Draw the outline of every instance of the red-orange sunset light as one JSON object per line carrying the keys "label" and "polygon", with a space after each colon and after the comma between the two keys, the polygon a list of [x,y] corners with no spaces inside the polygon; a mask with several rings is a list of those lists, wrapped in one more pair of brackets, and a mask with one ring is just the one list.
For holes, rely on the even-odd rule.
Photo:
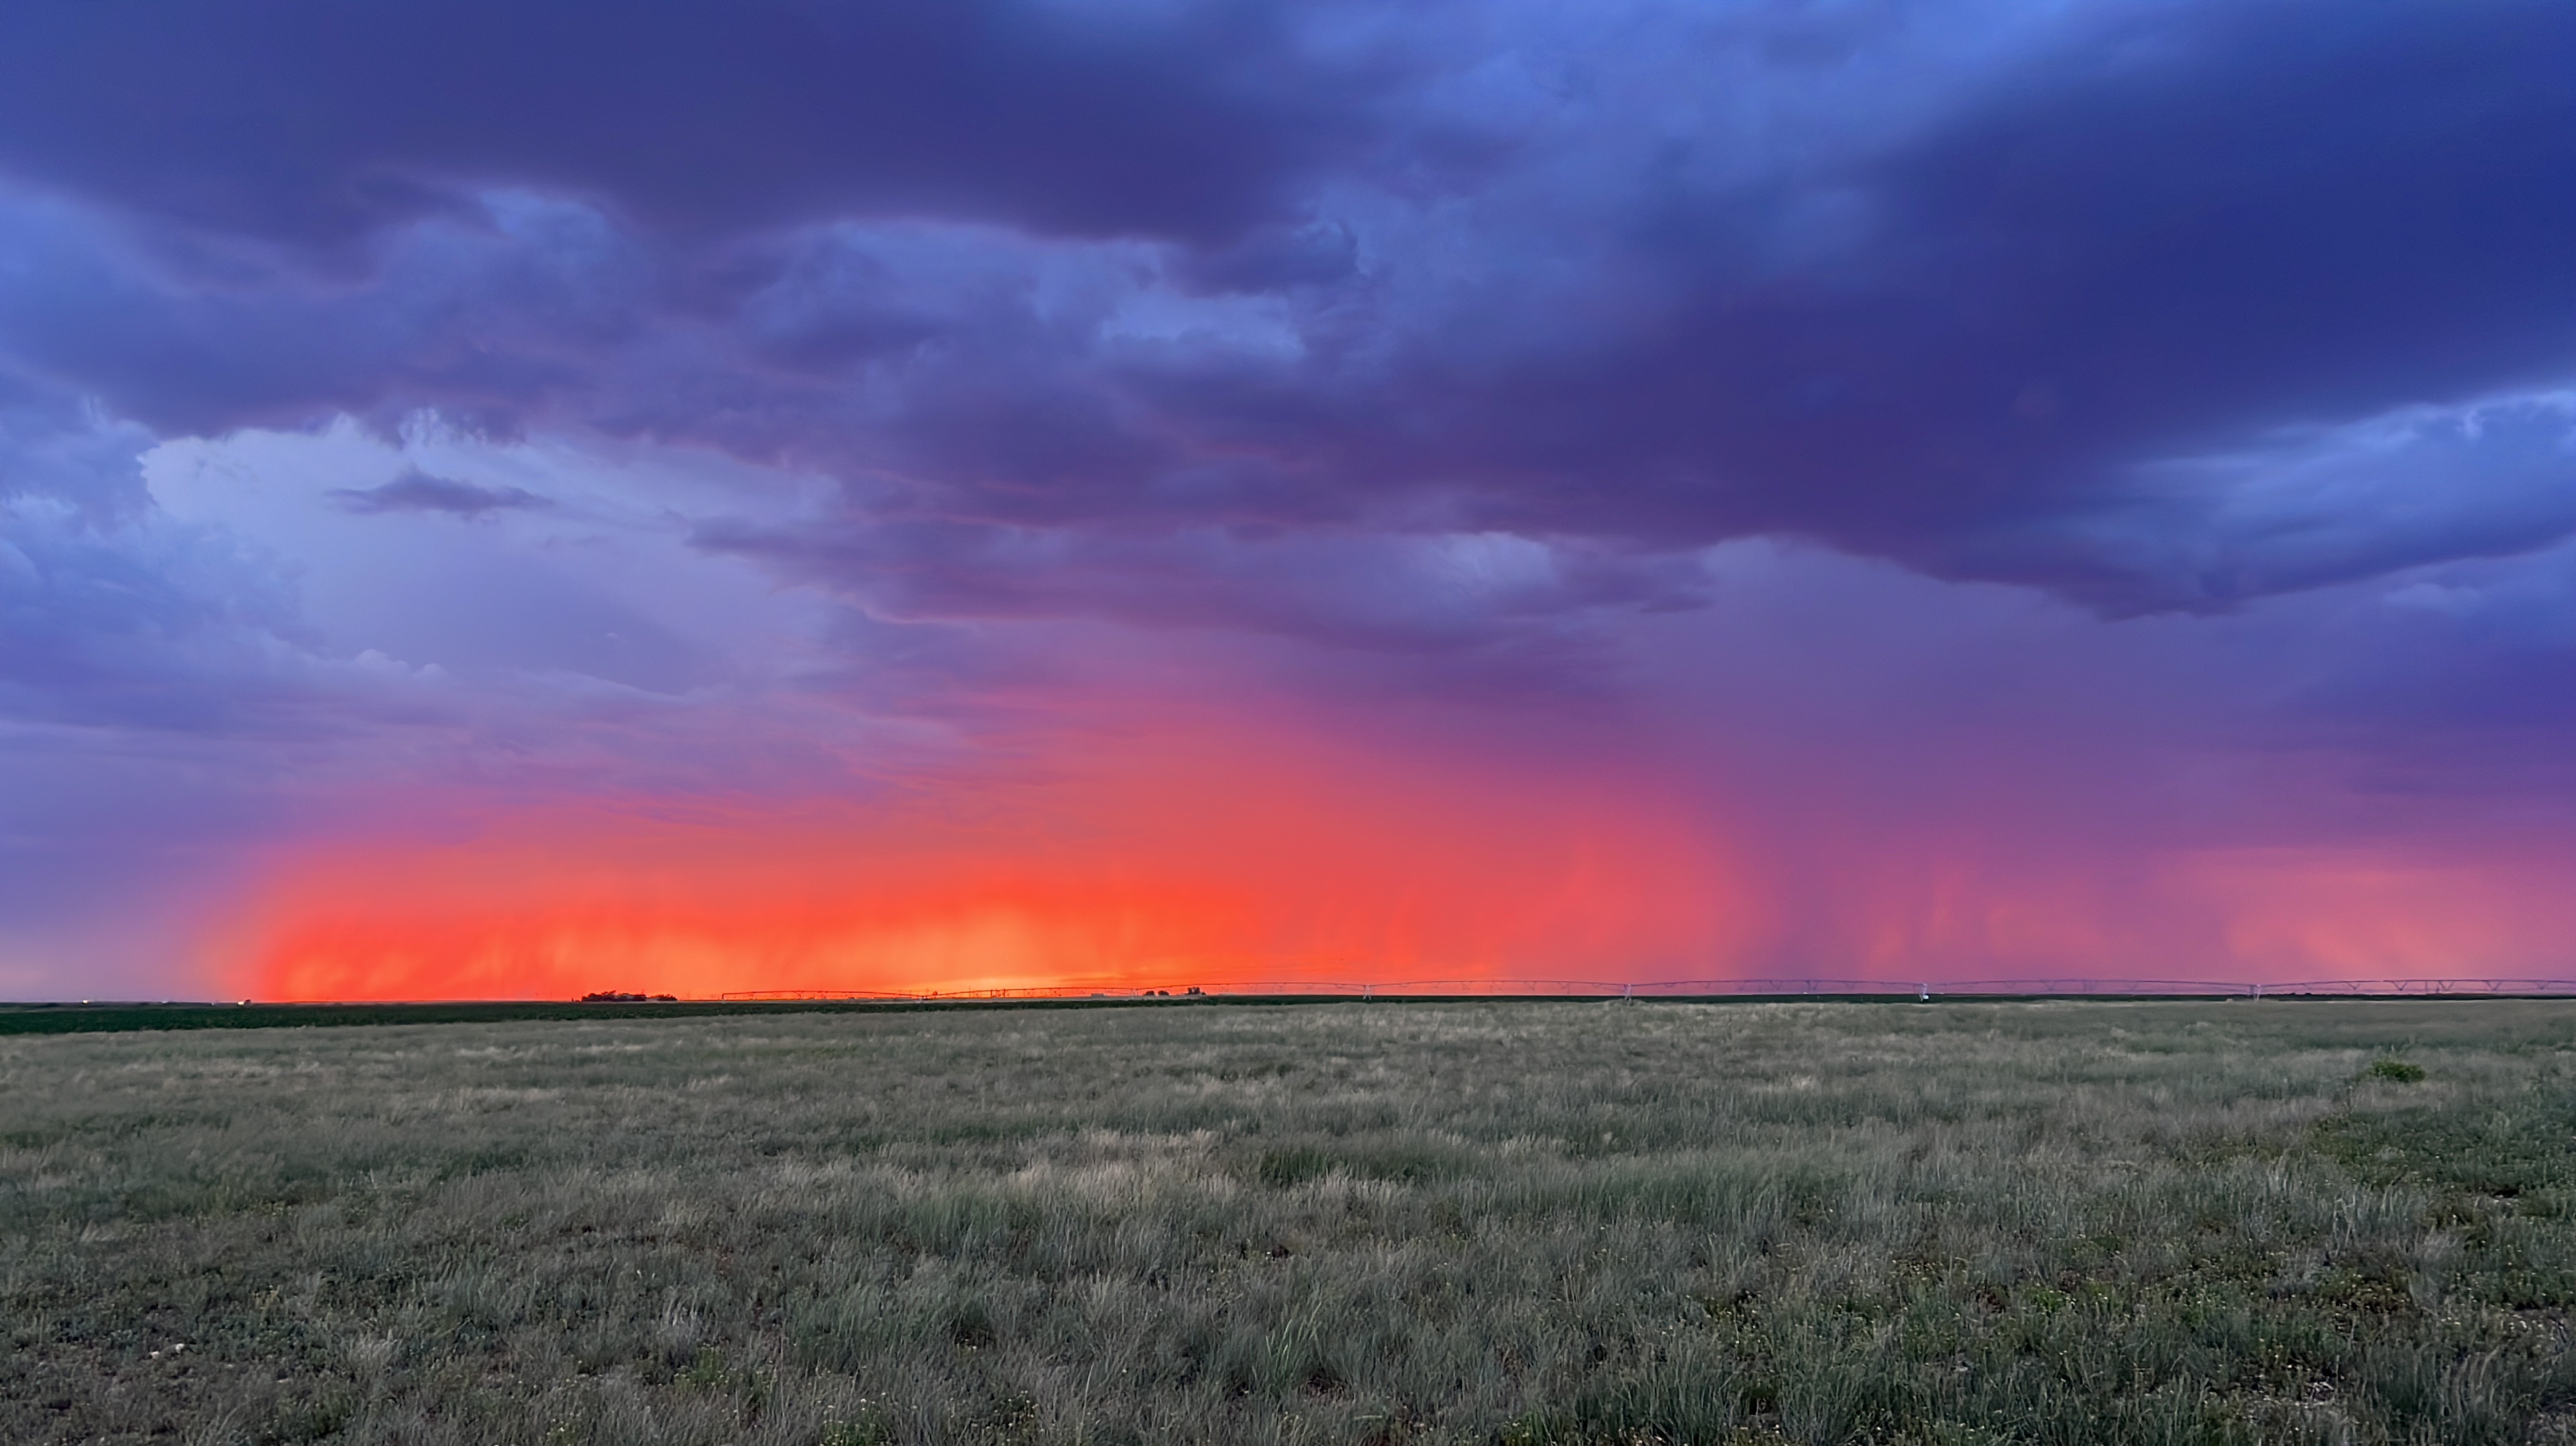
{"label": "red-orange sunset light", "polygon": [[460,840],[341,842],[289,858],[225,935],[223,967],[244,992],[271,999],[557,998],[609,987],[696,996],[781,989],[903,992],[1637,977],[1638,968],[1706,972],[1748,938],[1747,892],[1706,830],[1616,784],[1523,780],[1238,738],[1135,752],[1042,782],[882,806],[729,805],[688,811],[596,804],[495,812]]}

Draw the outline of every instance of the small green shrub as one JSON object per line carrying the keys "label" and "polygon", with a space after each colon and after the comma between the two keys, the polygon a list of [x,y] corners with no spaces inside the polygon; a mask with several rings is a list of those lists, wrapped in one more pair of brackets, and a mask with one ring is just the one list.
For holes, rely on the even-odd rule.
{"label": "small green shrub", "polygon": [[2420,1066],[2392,1057],[2383,1057],[2374,1061],[2365,1072],[2369,1078],[2405,1083],[2419,1082],[2426,1078],[2426,1071]]}
{"label": "small green shrub", "polygon": [[695,1359],[677,1378],[681,1383],[694,1388],[708,1390],[721,1389],[730,1383],[731,1375],[723,1355],[717,1348],[709,1346],[700,1348]]}
{"label": "small green shrub", "polygon": [[818,1446],[885,1446],[894,1439],[891,1426],[878,1416],[868,1416],[856,1421],[827,1420]]}
{"label": "small green shrub", "polygon": [[962,1303],[950,1314],[947,1324],[947,1335],[955,1345],[968,1350],[986,1349],[996,1344],[1000,1334],[988,1308],[984,1301],[971,1299]]}

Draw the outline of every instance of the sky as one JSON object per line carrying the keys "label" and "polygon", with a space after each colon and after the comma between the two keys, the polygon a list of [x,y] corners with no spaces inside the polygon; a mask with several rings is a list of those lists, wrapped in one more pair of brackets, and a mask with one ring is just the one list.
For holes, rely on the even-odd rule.
{"label": "sky", "polygon": [[2576,979],[2576,9],[2556,0],[1413,0],[684,0],[533,7],[490,0],[26,0],[0,8],[0,998],[376,999],[1379,983],[1987,982]]}

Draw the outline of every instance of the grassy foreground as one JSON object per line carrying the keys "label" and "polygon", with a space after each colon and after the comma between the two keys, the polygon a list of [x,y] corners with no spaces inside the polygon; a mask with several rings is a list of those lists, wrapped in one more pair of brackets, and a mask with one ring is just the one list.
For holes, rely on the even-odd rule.
{"label": "grassy foreground", "polygon": [[0,1438],[13,1442],[1261,1442],[2510,1442],[2576,1439],[2576,1004],[2247,1002],[2226,1004],[1448,1004],[693,1018],[0,1038]]}

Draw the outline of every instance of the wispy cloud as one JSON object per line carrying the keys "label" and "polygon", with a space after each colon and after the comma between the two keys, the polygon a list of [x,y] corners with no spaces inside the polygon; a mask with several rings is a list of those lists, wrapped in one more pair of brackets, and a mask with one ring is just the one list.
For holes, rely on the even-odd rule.
{"label": "wispy cloud", "polygon": [[550,500],[516,486],[491,488],[431,475],[413,467],[391,481],[369,489],[334,489],[331,493],[347,510],[358,513],[429,512],[468,518],[481,517],[498,511],[543,509],[553,505]]}

